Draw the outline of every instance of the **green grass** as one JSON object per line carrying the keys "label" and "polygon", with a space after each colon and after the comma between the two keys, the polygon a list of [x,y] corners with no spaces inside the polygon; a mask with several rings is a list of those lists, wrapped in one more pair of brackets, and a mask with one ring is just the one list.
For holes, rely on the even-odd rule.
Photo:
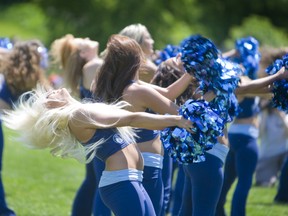
{"label": "green grass", "polygon": [[[271,187],[257,187],[253,186],[250,191],[249,194],[246,207],[246,215],[249,216],[287,216],[288,214],[288,204],[284,205],[276,204],[273,201],[275,195],[277,191],[277,186]],[[234,183],[233,187],[231,189],[228,194],[227,201],[225,207],[227,215],[229,215],[230,211],[230,207],[232,197],[234,190],[235,184],[237,183]]]}
{"label": "green grass", "polygon": [[18,216],[66,216],[70,215],[71,205],[76,192],[84,176],[84,165],[79,163],[75,160],[71,159],[63,159],[54,157],[50,155],[49,151],[41,150],[32,150],[25,147],[20,143],[12,142],[11,138],[12,136],[10,131],[4,129],[5,137],[3,168],[3,181],[6,193],[6,197],[10,207],[15,210]]}
{"label": "green grass", "polygon": [[[71,159],[62,159],[51,156],[49,152],[44,150],[31,150],[18,143],[11,141],[12,133],[4,128],[5,138],[5,142],[3,166],[3,180],[6,192],[6,197],[10,207],[14,209],[18,216],[69,216],[73,199],[78,188],[84,176],[84,165],[79,163],[75,160]],[[276,193],[276,187],[272,188],[266,188],[252,187],[247,204],[247,216],[284,216],[288,215],[288,205],[278,205],[273,203],[273,199]],[[228,194],[226,206],[225,207],[228,214],[230,210],[231,197],[234,188],[232,188]]]}

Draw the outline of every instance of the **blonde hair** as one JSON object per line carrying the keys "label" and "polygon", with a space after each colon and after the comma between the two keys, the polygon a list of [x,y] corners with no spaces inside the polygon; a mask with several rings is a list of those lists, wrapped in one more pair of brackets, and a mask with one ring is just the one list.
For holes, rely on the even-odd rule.
{"label": "blonde hair", "polygon": [[74,37],[72,34],[68,34],[56,40],[51,44],[50,54],[52,57],[52,63],[59,65],[61,69],[63,69],[64,73],[63,76],[66,87],[67,87],[72,90],[73,93],[77,92],[78,95],[78,83],[82,76],[82,71],[83,67],[87,62],[85,59],[80,56],[80,51],[77,46],[73,43]]}
{"label": "blonde hair", "polygon": [[137,24],[132,24],[124,28],[124,29],[119,32],[120,35],[123,35],[133,39],[137,41],[138,43],[138,44],[142,45],[143,41],[144,33],[148,32],[147,27],[139,23]]}
{"label": "blonde hair", "polygon": [[[118,33],[120,35],[128,37],[135,40],[140,46],[141,47],[143,43],[144,34],[149,30],[143,25],[139,23],[135,24],[132,24],[127,26]],[[106,49],[100,53],[100,57],[103,58],[105,58],[107,54],[107,49]]]}
{"label": "blonde hair", "polygon": [[[104,143],[105,139],[101,139],[91,144],[83,146],[71,132],[68,126],[68,122],[74,117],[75,111],[84,106],[93,106],[93,109],[101,109],[111,111],[111,107],[115,112],[115,109],[122,108],[128,104],[122,102],[117,104],[111,105],[100,103],[89,103],[88,101],[84,104],[74,100],[63,106],[56,108],[47,108],[45,104],[49,103],[48,92],[43,87],[39,86],[37,88],[22,95],[19,99],[17,104],[14,104],[14,109],[4,111],[4,113],[1,117],[5,126],[17,132],[20,136],[16,139],[30,148],[37,149],[50,149],[51,154],[55,156],[66,157],[72,157],[82,163],[91,161],[95,155],[95,150],[99,144]],[[122,138],[127,142],[131,143],[135,143],[135,134],[131,127],[122,127],[117,129]],[[106,128],[113,127],[116,123],[109,125],[98,122],[90,117],[88,112],[83,111],[89,122],[100,128]],[[56,102],[54,98],[52,102]]]}

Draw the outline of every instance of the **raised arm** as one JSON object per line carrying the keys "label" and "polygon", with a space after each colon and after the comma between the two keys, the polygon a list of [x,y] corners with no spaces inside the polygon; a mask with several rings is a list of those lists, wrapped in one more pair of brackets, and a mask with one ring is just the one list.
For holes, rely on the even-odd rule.
{"label": "raised arm", "polygon": [[288,72],[283,66],[278,72],[272,75],[265,77],[253,80],[248,80],[246,79],[241,81],[238,87],[235,91],[236,96],[237,95],[250,94],[254,94],[255,92],[259,92],[259,90],[264,89],[262,90],[267,90],[267,87],[275,81],[278,80],[283,79],[287,79],[288,77]]}
{"label": "raised arm", "polygon": [[139,81],[139,84],[143,85],[147,85],[159,92],[160,94],[173,101],[174,100],[178,97],[186,90],[189,85],[194,80],[192,76],[187,73],[186,73],[176,81],[167,87],[165,88],[152,84],[147,83],[142,81]]}

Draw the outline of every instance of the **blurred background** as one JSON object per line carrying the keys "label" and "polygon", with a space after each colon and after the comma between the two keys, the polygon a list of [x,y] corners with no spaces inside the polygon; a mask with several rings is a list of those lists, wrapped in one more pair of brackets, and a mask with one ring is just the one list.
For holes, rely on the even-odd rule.
{"label": "blurred background", "polygon": [[288,24],[286,16],[288,5],[288,0],[224,0],[220,1],[214,0],[144,0],[140,1],[130,0],[54,0],[0,0],[0,36],[18,39],[28,39],[37,38],[44,42],[48,48],[51,42],[56,38],[60,37],[67,33],[71,33],[78,37],[87,37],[100,42],[100,51],[103,50],[109,36],[114,33],[117,33],[126,26],[135,23],[142,23],[147,27],[152,36],[155,41],[154,49],[162,49],[168,44],[173,44],[178,45],[181,40],[189,35],[198,33],[211,39],[220,48],[224,51],[233,48],[235,39],[247,36],[253,36],[258,39],[261,45],[266,45],[278,47],[288,45]]}

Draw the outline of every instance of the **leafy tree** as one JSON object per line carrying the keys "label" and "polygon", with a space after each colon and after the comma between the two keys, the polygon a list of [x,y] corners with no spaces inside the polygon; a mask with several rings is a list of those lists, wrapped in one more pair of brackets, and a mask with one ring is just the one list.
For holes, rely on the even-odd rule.
{"label": "leafy tree", "polygon": [[273,26],[273,25],[269,19],[265,17],[257,16],[252,16],[245,19],[244,19],[242,24],[238,26],[233,26],[230,30],[229,38],[224,42],[225,48],[226,48],[230,49],[234,47],[234,43],[236,39],[249,36],[252,36],[256,38],[261,46],[283,47],[288,45],[288,34],[286,30],[285,29]]}
{"label": "leafy tree", "polygon": [[6,8],[7,7],[0,9],[0,19],[1,37],[8,37],[16,39],[30,39],[35,38],[39,39],[45,43],[49,39],[47,38],[48,32],[46,26],[46,17],[41,8],[34,4],[28,3],[21,3],[19,4],[14,4]]}

